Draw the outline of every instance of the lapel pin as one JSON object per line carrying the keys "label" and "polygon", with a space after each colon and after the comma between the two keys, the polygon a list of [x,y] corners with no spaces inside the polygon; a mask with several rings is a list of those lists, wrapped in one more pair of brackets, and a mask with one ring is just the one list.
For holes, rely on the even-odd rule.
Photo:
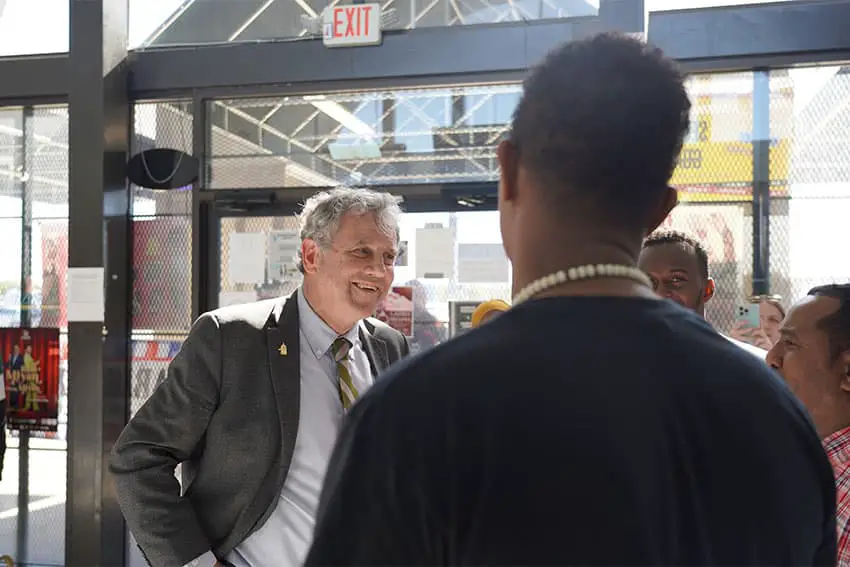
{"label": "lapel pin", "polygon": [[287,346],[283,343],[282,342],[279,348],[279,352],[281,356],[287,356],[288,352]]}

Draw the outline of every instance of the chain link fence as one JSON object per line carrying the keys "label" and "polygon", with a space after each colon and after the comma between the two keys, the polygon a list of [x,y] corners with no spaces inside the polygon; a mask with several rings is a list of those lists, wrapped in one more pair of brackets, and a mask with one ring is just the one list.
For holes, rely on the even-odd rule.
{"label": "chain link fence", "polygon": [[850,118],[850,66],[823,66],[772,72],[770,81],[794,92],[793,103],[771,108],[771,115],[790,115],[793,126],[793,142],[788,151],[788,198],[771,218],[771,263],[772,291],[784,295],[786,307],[816,285],[850,282],[850,256],[846,252],[846,224],[850,214]]}
{"label": "chain link fence", "polygon": [[445,183],[495,181],[498,177],[496,147],[507,131],[510,118],[521,94],[520,83],[490,85],[329,93],[318,96],[225,99],[211,102],[208,111],[210,124],[209,183],[213,189],[303,187],[326,187],[340,184],[355,185],[397,186],[421,183]]}
{"label": "chain link fence", "polygon": [[[154,191],[133,185],[133,292],[131,391],[131,413],[135,413],[164,377],[168,362],[173,358],[191,326],[192,268],[192,206],[191,187],[174,191]],[[133,154],[156,147],[166,147],[192,153],[192,103],[183,101],[138,102],[134,108]]]}
{"label": "chain link fence", "polygon": [[[132,194],[133,238],[132,294],[133,300],[131,348],[130,415],[134,415],[165,378],[168,366],[180,348],[191,326],[192,284],[192,202],[191,187],[173,191],[155,191],[131,185]],[[158,147],[172,148],[193,154],[192,103],[185,101],[139,102],[133,106],[134,122],[131,154]],[[127,550],[129,567],[143,567],[148,564],[141,555],[132,536],[128,534]]]}
{"label": "chain link fence", "polygon": [[751,145],[747,133],[751,131],[753,122],[753,73],[737,73],[721,75],[699,75],[689,78],[687,85],[692,104],[690,129],[670,183],[679,191],[680,203],[663,224],[663,228],[681,231],[690,234],[703,244],[709,256],[709,272],[716,284],[715,296],[706,304],[706,318],[721,332],[728,332],[734,323],[735,306],[743,302],[750,293],[745,280],[752,271],[753,222],[752,211],[753,166]]}
{"label": "chain link fence", "polygon": [[[0,237],[4,243],[4,260],[0,273],[0,327],[32,326],[60,328],[59,426],[57,432],[30,432],[28,479],[18,478],[19,453],[17,432],[8,432],[8,446],[0,489],[0,554],[7,553],[16,558],[26,557],[29,564],[60,565],[64,563],[66,479],[67,375],[67,341],[65,311],[65,280],[67,268],[68,216],[68,115],[66,107],[57,106],[0,109],[0,218]],[[26,526],[26,549],[17,549],[18,522],[17,497],[20,487],[24,482],[28,485],[29,497]],[[1,353],[4,361],[9,353]]]}

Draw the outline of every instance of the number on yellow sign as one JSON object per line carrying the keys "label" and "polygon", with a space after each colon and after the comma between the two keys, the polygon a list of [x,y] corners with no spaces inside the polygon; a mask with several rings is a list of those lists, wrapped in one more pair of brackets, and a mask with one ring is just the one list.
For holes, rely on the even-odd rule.
{"label": "number on yellow sign", "polygon": [[697,169],[701,168],[702,162],[702,151],[698,148],[686,148],[681,151],[677,164],[677,167],[684,169]]}

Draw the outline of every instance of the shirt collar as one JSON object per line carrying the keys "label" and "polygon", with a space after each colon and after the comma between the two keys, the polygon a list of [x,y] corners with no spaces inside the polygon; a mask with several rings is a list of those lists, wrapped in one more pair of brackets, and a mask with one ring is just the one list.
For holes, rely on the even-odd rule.
{"label": "shirt collar", "polygon": [[850,427],[839,430],[826,437],[822,442],[830,461],[834,465],[850,461]]}
{"label": "shirt collar", "polygon": [[[305,338],[311,350],[318,359],[324,356],[330,349],[333,343],[339,336],[333,329],[318,316],[304,296],[303,290],[299,290],[297,294],[299,317],[299,327]],[[359,330],[361,322],[357,322],[344,336],[354,347],[360,344]]]}

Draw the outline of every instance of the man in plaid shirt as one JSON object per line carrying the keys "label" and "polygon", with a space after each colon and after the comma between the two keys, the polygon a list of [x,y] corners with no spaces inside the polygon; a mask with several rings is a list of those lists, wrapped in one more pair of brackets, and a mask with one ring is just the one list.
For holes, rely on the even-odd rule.
{"label": "man in plaid shirt", "polygon": [[781,329],[781,339],[772,347],[767,356],[767,362],[780,372],[791,388],[810,412],[833,468],[836,479],[837,505],[836,517],[838,551],[837,566],[850,567],[850,284],[817,287],[810,290],[808,296],[789,311]]}

